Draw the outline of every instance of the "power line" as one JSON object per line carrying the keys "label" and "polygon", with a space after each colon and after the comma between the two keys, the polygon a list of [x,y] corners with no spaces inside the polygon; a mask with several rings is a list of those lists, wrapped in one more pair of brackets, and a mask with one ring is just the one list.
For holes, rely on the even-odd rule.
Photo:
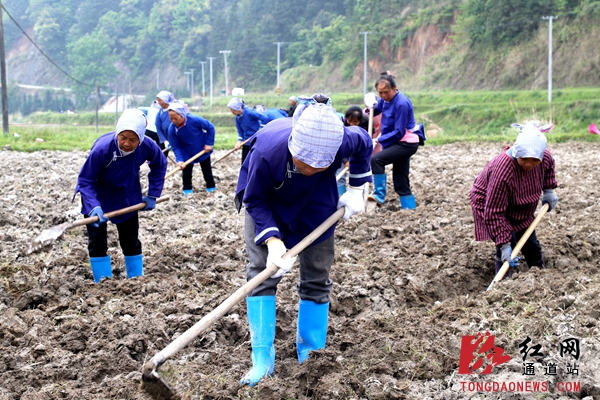
{"label": "power line", "polygon": [[96,85],[92,85],[83,82],[75,78],[67,72],[49,57],[33,40],[6,9],[2,3],[2,8],[13,22],[14,22],[17,27],[25,36],[40,52],[46,59],[56,67],[69,78],[78,83],[85,86],[93,87]]}

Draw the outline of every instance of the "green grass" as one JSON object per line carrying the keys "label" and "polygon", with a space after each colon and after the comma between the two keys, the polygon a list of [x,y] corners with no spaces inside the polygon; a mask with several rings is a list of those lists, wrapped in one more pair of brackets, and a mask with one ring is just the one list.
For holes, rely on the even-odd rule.
{"label": "green grass", "polygon": [[[0,134],[0,148],[4,148],[8,144],[12,150],[17,151],[30,152],[42,150],[83,151],[89,150],[96,139],[103,134],[114,130],[114,126],[99,126],[97,134],[94,126],[35,126],[11,125],[9,135]],[[218,150],[233,148],[237,140],[237,133],[234,128],[217,128],[214,148]],[[43,139],[43,142],[35,142],[38,138]],[[15,137],[16,133],[20,137]]]}
{"label": "green grass", "polygon": [[[600,123],[600,88],[570,88],[554,90],[552,104],[547,103],[547,94],[546,90],[520,91],[458,91],[406,92],[412,101],[417,121],[425,124],[426,129],[434,124],[439,128],[438,137],[429,137],[426,145],[438,145],[457,142],[513,142],[518,132],[509,125],[515,122],[524,123],[532,119],[554,123],[555,127],[548,135],[549,142],[554,143],[570,141],[599,141],[600,137],[589,134],[587,129],[590,123]],[[99,133],[95,134],[95,112],[70,115],[54,113],[35,113],[22,120],[28,124],[61,124],[41,127],[26,125],[10,126],[11,134],[0,136],[0,147],[10,144],[12,150],[23,151],[48,150],[88,150],[95,139],[101,134],[113,130],[115,115],[111,113],[99,114]],[[195,113],[209,120],[216,126],[217,134],[215,149],[229,149],[233,147],[237,139],[234,117],[226,106],[231,97],[213,97],[213,107],[202,107]],[[288,108],[288,95],[262,94],[250,94],[242,97],[248,105],[263,104],[269,108]],[[336,93],[331,95],[333,105],[338,112],[344,112],[351,104],[362,105],[363,93]],[[11,135],[17,132],[22,136],[18,139]],[[44,139],[42,143],[34,142],[37,137]],[[190,104],[189,99],[182,99]]]}

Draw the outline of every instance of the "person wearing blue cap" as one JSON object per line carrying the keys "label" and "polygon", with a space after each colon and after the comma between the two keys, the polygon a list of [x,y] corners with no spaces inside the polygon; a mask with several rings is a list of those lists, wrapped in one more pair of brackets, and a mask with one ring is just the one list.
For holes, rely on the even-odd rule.
{"label": "person wearing blue cap", "polygon": [[[277,286],[285,272],[291,268],[296,258],[282,259],[288,248],[292,248],[341,207],[345,207],[344,220],[364,210],[362,186],[372,180],[370,165],[372,142],[366,131],[358,127],[345,127],[325,95],[316,95],[311,98],[302,98],[293,118],[277,119],[260,130],[251,140],[251,149],[240,171],[235,199],[238,212],[245,205],[245,238],[249,261],[246,272],[247,280],[252,279],[273,263],[280,268],[278,272],[252,290],[246,299],[252,351],[252,367],[241,380],[241,384],[255,386],[262,378],[273,374],[275,355],[276,296]],[[296,342],[299,363],[305,362],[311,351],[325,348],[328,323],[329,296],[333,283],[329,275],[334,259],[334,225],[299,254],[300,265],[299,270],[300,279],[297,288],[300,297]],[[344,158],[350,160],[349,190],[342,196],[338,196],[335,172]]]}
{"label": "person wearing blue cap", "polygon": [[[215,139],[215,129],[213,124],[209,121],[203,118],[189,113],[185,104],[175,101],[169,105],[169,117],[172,123],[169,128],[168,138],[176,158],[177,163],[182,170],[183,194],[186,196],[193,193],[192,177],[194,164],[199,163],[201,167],[206,186],[206,190],[209,194],[217,190],[212,171],[211,158],[212,151]],[[185,162],[201,151],[206,152],[191,163],[184,165]]]}
{"label": "person wearing blue cap", "polygon": [[[157,144],[151,140],[144,140],[147,123],[146,118],[142,111],[135,109],[128,109],[123,112],[116,125],[116,131],[105,134],[95,141],[86,160],[83,165],[79,174],[73,198],[79,192],[81,196],[83,215],[91,217],[98,216],[98,222],[86,225],[88,236],[88,249],[93,277],[96,284],[103,278],[112,278],[111,258],[108,254],[106,218],[103,213],[136,205],[142,202],[147,203],[143,211],[153,210],[156,205],[156,200],[162,192],[167,165],[166,159]],[[139,226],[138,211],[110,218],[117,227],[120,245],[124,255],[127,279],[143,275],[142,245],[138,237]],[[139,170],[141,165],[149,162],[150,171],[148,175],[149,186],[148,195],[142,198]]]}
{"label": "person wearing blue cap", "polygon": [[242,164],[243,164],[250,150],[250,143],[242,144],[258,131],[261,127],[271,121],[269,117],[260,113],[247,105],[240,98],[233,98],[228,102],[227,106],[235,117],[236,128],[238,133],[238,139],[234,149],[238,150],[242,147]]}

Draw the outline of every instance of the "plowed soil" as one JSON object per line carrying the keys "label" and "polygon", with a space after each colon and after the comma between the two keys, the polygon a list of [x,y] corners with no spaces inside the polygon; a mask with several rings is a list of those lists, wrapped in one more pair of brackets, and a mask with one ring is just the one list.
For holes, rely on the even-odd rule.
{"label": "plowed soil", "polygon": [[[492,291],[485,291],[493,277],[493,243],[475,242],[468,193],[473,181],[486,163],[503,149],[503,144],[459,144],[421,147],[412,160],[411,179],[418,206],[414,211],[402,210],[389,182],[386,206],[338,224],[329,327],[326,349],[313,353],[303,365],[297,363],[295,340],[298,297],[296,291],[297,271],[293,270],[283,278],[278,291],[275,375],[253,388],[239,386],[239,380],[250,367],[251,350],[243,301],[163,365],[158,372],[184,397],[194,399],[479,399],[600,398],[600,346],[599,215],[600,144],[566,143],[549,146],[556,159],[559,205],[545,216],[536,230],[549,268],[541,270],[522,264],[511,279],[500,282]],[[140,386],[142,365],[227,298],[245,282],[246,253],[243,238],[243,215],[236,212],[233,200],[240,160],[238,152],[214,167],[218,191],[207,195],[199,168],[194,172],[195,195],[183,198],[178,174],[167,181],[164,193],[172,198],[150,212],[140,213],[140,238],[144,247],[145,277],[127,280],[115,227],[109,223],[109,252],[113,261],[114,277],[94,285],[87,255],[87,238],[83,227],[70,229],[42,250],[26,255],[30,242],[46,228],[80,218],[79,196],[71,203],[77,175],[87,153],[79,152],[51,152],[21,153],[4,150],[0,168],[0,399],[151,399]],[[458,374],[462,336],[489,332],[511,360],[493,368],[492,374]],[[547,392],[470,392],[468,382],[549,382]],[[544,356],[527,358],[535,367],[535,375],[525,375],[520,345],[528,336]],[[560,353],[560,342],[577,337],[581,346],[578,360]],[[560,382],[580,382],[579,390],[559,391]],[[556,363],[555,374],[544,374],[547,363]],[[576,361],[578,373],[567,373]]]}

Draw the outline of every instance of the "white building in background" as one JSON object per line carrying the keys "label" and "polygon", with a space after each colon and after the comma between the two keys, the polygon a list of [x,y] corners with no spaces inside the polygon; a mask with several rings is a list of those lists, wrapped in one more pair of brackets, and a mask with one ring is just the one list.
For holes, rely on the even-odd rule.
{"label": "white building in background", "polygon": [[143,105],[144,99],[145,101],[145,96],[141,95],[135,95],[123,94],[125,95],[112,96],[100,107],[99,112],[114,112],[116,111],[121,112],[126,109],[131,108],[136,108],[141,105]]}

